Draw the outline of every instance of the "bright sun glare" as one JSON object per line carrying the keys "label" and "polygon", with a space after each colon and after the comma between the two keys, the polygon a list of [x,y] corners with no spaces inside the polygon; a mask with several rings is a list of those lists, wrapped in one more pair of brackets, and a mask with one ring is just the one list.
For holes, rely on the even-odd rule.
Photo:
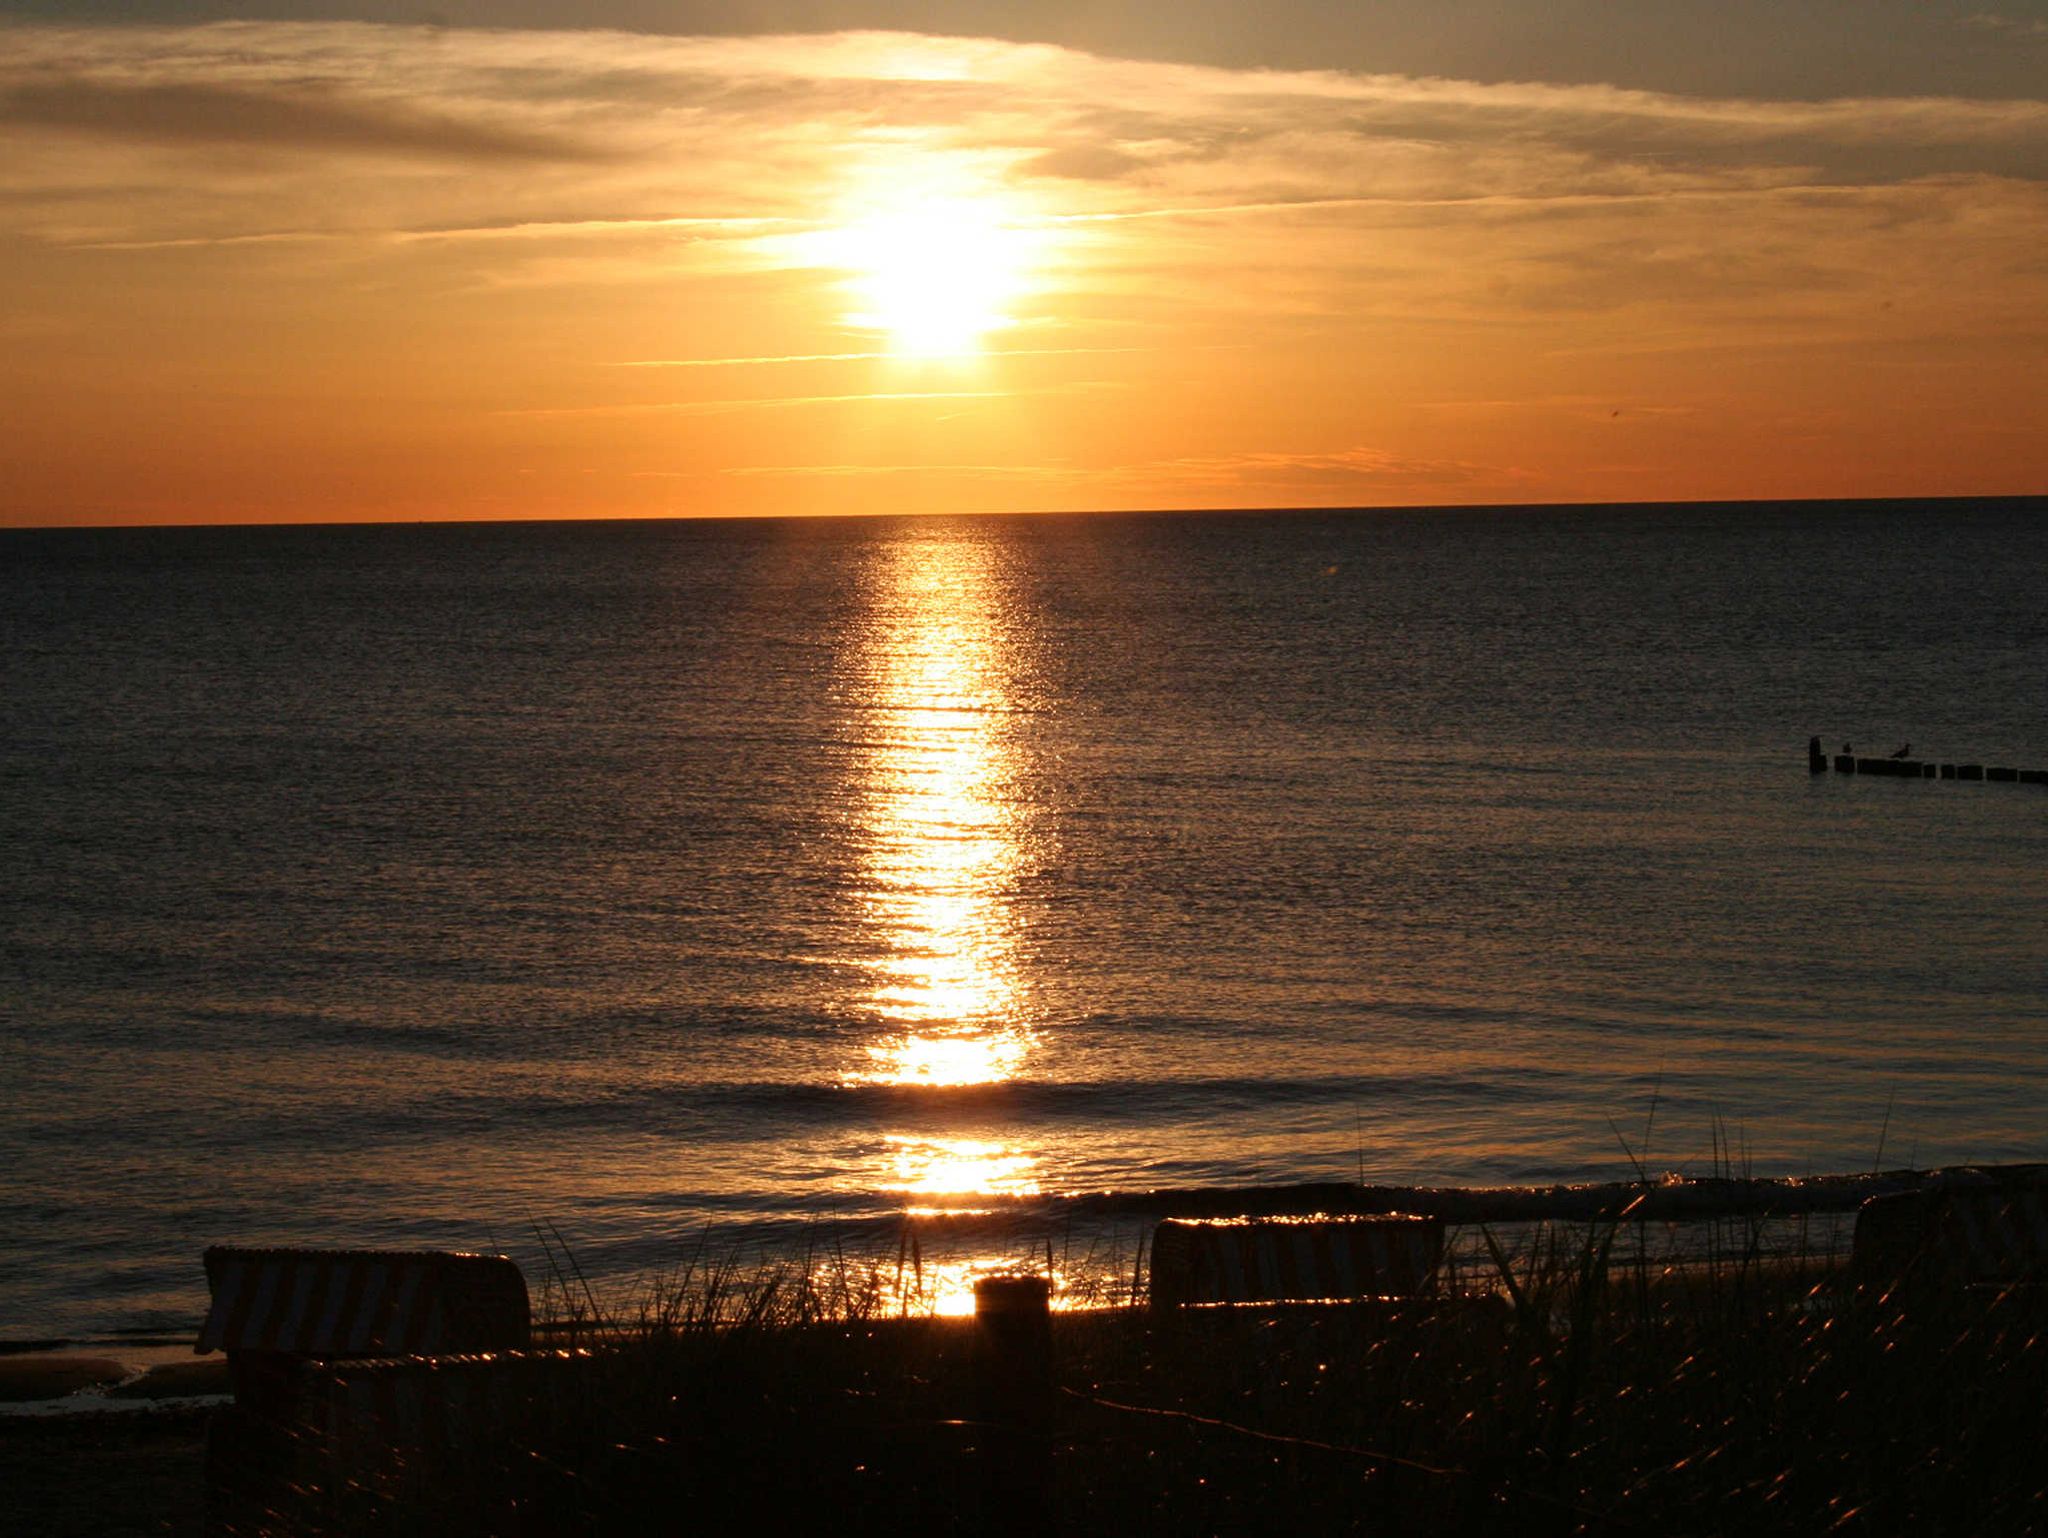
{"label": "bright sun glare", "polygon": [[846,318],[853,325],[885,335],[894,351],[913,357],[935,357],[977,351],[989,333],[1015,322],[1008,310],[1026,287],[1034,237],[1009,219],[993,202],[966,198],[933,198],[878,210],[834,232],[830,242],[834,264],[848,269],[856,307]]}

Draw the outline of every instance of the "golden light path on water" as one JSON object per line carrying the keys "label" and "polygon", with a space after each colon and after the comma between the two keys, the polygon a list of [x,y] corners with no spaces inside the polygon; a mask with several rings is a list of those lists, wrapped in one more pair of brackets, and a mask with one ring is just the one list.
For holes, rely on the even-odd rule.
{"label": "golden light path on water", "polygon": [[[946,1090],[1009,1080],[1023,1071],[1034,1044],[1015,974],[1014,923],[1004,898],[1019,859],[1019,812],[1007,791],[1020,771],[1008,732],[1011,710],[997,586],[985,543],[940,537],[894,544],[879,579],[868,645],[877,730],[865,769],[867,920],[875,941],[876,973],[869,1007],[882,1028],[849,1078],[854,1082]],[[901,1198],[907,1216],[977,1211],[977,1200],[1035,1195],[1040,1189],[1037,1154],[1004,1141],[906,1132],[888,1134],[870,1186]],[[919,1268],[918,1299],[941,1312],[968,1312],[977,1263],[950,1261]]]}

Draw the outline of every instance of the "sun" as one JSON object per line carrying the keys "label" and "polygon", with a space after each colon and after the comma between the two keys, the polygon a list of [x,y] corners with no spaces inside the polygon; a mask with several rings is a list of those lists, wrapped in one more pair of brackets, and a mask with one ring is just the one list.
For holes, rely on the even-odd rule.
{"label": "sun", "polygon": [[912,357],[940,357],[979,351],[991,333],[1016,323],[1011,310],[1028,288],[1035,236],[991,200],[937,197],[878,209],[833,232],[833,264],[845,268],[855,308],[844,317],[849,325],[884,336],[893,352]]}

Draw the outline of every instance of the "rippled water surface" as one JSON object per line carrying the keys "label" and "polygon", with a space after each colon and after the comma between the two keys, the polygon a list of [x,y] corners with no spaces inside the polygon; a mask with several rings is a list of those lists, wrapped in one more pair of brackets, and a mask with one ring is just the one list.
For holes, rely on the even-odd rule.
{"label": "rippled water surface", "polygon": [[1706,1166],[1721,1135],[1760,1174],[1926,1163],[2048,1157],[2048,789],[1807,775],[1805,743],[2048,767],[2048,514],[2040,503],[104,532],[0,535],[6,726],[1,748],[0,1336],[190,1322],[200,1303],[199,1248],[218,1240],[506,1247],[527,1257],[534,1222],[554,1223],[599,1277],[667,1265],[712,1222],[720,1243],[898,1235],[906,1214],[958,1213],[947,1231],[1057,1229],[1073,1192],[1336,1178],[1498,1183]]}

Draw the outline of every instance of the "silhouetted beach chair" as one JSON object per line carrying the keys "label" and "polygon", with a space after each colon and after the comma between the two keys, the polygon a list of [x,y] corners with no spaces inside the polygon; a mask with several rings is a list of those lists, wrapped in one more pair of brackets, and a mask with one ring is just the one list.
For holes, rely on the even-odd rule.
{"label": "silhouetted beach chair", "polygon": [[2039,1284],[2048,1280],[2048,1180],[2038,1177],[2021,1182],[1975,1186],[1947,1186],[1873,1197],[1859,1208],[1852,1249],[1850,1276],[1858,1287],[1917,1294],[1973,1288]]}
{"label": "silhouetted beach chair", "polygon": [[1151,1244],[1150,1299],[1154,1309],[1200,1304],[1422,1297],[1434,1290],[1443,1249],[1443,1226],[1439,1219],[1401,1214],[1299,1218],[1167,1219],[1158,1225]]}
{"label": "silhouetted beach chair", "polygon": [[236,1404],[216,1418],[208,1440],[208,1483],[218,1530],[264,1532],[282,1520],[276,1506],[291,1490],[304,1497],[309,1468],[359,1467],[363,1448],[456,1441],[488,1418],[504,1414],[507,1384],[537,1362],[558,1363],[567,1353],[529,1353],[532,1314],[523,1275],[508,1258],[454,1253],[213,1247],[203,1255],[212,1301],[195,1350],[225,1350]]}
{"label": "silhouetted beach chair", "polygon": [[457,1253],[216,1247],[206,1250],[204,1260],[212,1301],[196,1350],[226,1349],[230,1362],[250,1355],[319,1358],[478,1352],[524,1348],[530,1341],[530,1304],[522,1273],[510,1258]]}

